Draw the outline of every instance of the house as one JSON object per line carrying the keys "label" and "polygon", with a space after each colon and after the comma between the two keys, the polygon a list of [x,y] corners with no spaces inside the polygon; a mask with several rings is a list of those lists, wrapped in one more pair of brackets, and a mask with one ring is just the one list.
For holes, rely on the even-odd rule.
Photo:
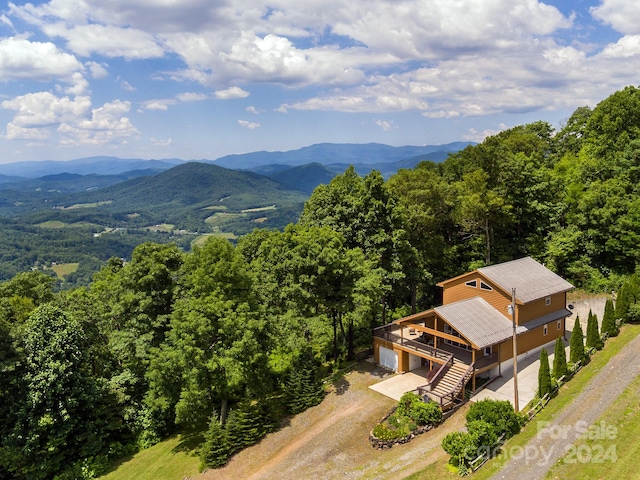
{"label": "house", "polygon": [[439,402],[443,409],[453,405],[469,382],[475,392],[476,379],[499,376],[504,367],[513,363],[513,339],[515,330],[518,356],[524,356],[530,351],[546,345],[565,335],[566,318],[572,314],[567,308],[566,293],[574,288],[571,284],[530,257],[482,268],[439,283],[443,290],[443,305],[435,308],[400,319],[374,330],[374,360],[379,364],[399,372],[405,372],[426,366],[429,370],[424,386],[418,389],[421,394]]}

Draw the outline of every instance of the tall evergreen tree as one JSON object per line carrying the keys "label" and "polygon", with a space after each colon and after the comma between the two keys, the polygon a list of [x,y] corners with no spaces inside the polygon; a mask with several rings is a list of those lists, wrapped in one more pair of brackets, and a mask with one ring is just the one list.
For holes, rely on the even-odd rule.
{"label": "tall evergreen tree", "polygon": [[603,347],[598,327],[598,320],[596,314],[595,316],[590,309],[589,313],[587,327],[586,345],[587,349],[594,348],[599,349]]}
{"label": "tall evergreen tree", "polygon": [[568,370],[566,358],[566,353],[564,343],[561,337],[558,337],[555,344],[554,354],[553,369],[553,374],[554,378],[559,379],[567,374]]}
{"label": "tall evergreen tree", "polygon": [[576,363],[584,358],[585,354],[584,346],[583,333],[578,315],[575,321],[574,327],[572,331],[570,342],[570,360],[572,363]]}
{"label": "tall evergreen tree", "polygon": [[545,395],[551,392],[551,378],[548,357],[547,353],[546,348],[543,348],[540,353],[540,365],[538,375],[538,397],[541,398]]}
{"label": "tall evergreen tree", "polygon": [[605,304],[605,306],[602,324],[602,334],[607,333],[609,337],[613,337],[618,335],[619,331],[616,322],[613,302],[611,298],[608,298]]}

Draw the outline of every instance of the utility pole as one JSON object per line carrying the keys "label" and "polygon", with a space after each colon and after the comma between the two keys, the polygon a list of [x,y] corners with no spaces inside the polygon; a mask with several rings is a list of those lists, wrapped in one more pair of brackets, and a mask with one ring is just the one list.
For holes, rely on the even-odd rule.
{"label": "utility pole", "polygon": [[512,299],[511,304],[509,309],[511,314],[513,327],[513,372],[514,394],[514,409],[517,414],[519,411],[518,387],[517,378],[517,345],[516,322],[516,289],[512,287]]}

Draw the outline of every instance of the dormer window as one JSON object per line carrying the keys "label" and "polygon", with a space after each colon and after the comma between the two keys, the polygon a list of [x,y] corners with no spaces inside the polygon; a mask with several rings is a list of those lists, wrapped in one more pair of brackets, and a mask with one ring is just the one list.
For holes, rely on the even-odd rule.
{"label": "dormer window", "polygon": [[487,291],[491,291],[493,290],[491,286],[481,281],[480,284],[480,289]]}
{"label": "dormer window", "polygon": [[465,285],[472,288],[477,288],[477,280],[466,281]]}

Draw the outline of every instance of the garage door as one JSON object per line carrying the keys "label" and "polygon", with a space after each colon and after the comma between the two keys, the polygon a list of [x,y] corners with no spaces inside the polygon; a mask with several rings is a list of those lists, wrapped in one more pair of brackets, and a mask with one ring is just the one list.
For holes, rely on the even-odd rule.
{"label": "garage door", "polygon": [[394,371],[397,371],[398,367],[398,357],[396,352],[390,349],[381,346],[379,349],[379,357],[381,365]]}

